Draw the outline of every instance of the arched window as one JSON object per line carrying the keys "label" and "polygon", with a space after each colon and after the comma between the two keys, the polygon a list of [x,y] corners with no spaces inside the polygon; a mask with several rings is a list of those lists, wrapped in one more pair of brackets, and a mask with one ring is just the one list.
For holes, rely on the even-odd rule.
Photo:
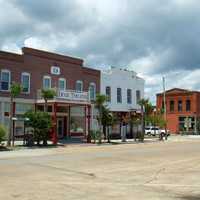
{"label": "arched window", "polygon": [[96,98],[96,84],[94,83],[90,83],[89,88],[89,92],[90,100],[95,100]]}
{"label": "arched window", "polygon": [[61,90],[66,90],[66,79],[64,78],[59,78],[58,83],[58,89]]}
{"label": "arched window", "polygon": [[75,86],[76,90],[76,91],[81,92],[83,91],[83,81],[79,80],[77,80],[76,83],[76,88]]}
{"label": "arched window", "polygon": [[51,77],[49,76],[44,76],[43,79],[43,88],[46,89],[52,88],[51,87]]}
{"label": "arched window", "polygon": [[24,72],[21,74],[21,78],[22,92],[25,93],[30,93],[30,73]]}

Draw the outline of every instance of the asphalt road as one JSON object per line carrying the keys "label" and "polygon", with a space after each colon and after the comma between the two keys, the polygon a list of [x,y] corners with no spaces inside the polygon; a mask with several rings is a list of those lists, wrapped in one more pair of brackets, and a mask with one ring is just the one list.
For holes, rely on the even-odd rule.
{"label": "asphalt road", "polygon": [[64,200],[87,199],[91,200],[108,199],[113,199],[121,200],[125,199],[148,200],[155,200],[159,199],[166,200],[172,199],[189,200],[200,200],[200,140],[171,141],[157,143],[135,144],[124,144],[108,146],[70,146],[62,148],[49,149],[23,150],[12,152],[0,152],[0,200],[11,200],[15,199],[26,200]]}

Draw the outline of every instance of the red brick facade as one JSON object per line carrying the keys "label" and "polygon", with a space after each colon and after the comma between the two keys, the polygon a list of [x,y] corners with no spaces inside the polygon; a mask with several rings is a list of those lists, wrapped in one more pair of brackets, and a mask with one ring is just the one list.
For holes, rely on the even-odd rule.
{"label": "red brick facade", "polygon": [[[30,94],[21,94],[21,98],[35,99],[37,95],[37,90],[42,88],[43,76],[47,75],[51,76],[52,80],[52,87],[57,87],[59,77],[60,78],[65,78],[67,82],[67,89],[75,90],[75,84],[77,80],[83,81],[83,90],[88,91],[89,84],[92,82],[96,84],[96,93],[100,92],[100,71],[84,67],[83,64],[83,60],[66,56],[56,54],[34,49],[28,48],[22,48],[23,55],[21,55],[5,52],[0,51],[0,69],[8,69],[11,73],[11,81],[21,83],[21,72],[27,72],[31,74],[30,82]],[[60,66],[61,75],[51,75],[50,70],[51,66]],[[8,96],[7,92],[0,91],[0,96]]]}
{"label": "red brick facade", "polygon": [[[0,51],[0,74],[1,72],[0,80],[0,123],[4,124],[8,127],[10,122],[9,119],[9,110],[8,108],[10,99],[6,97],[10,97],[8,86],[11,82],[22,83],[22,73],[30,74],[30,92],[26,93],[21,93],[16,99],[16,108],[18,105],[18,110],[15,116],[23,114],[26,110],[21,108],[29,104],[33,105],[37,110],[41,105],[44,109],[44,100],[38,98],[38,91],[43,88],[44,75],[50,77],[51,81],[50,88],[58,88],[59,79],[64,79],[65,83],[66,83],[64,89],[57,90],[59,93],[62,92],[63,96],[59,96],[59,99],[56,98],[50,102],[48,102],[48,107],[51,107],[50,111],[48,110],[51,114],[53,122],[52,134],[53,141],[56,143],[58,137],[77,135],[87,136],[90,130],[90,124],[92,119],[91,114],[91,109],[92,103],[90,94],[93,94],[92,101],[95,97],[95,94],[100,92],[100,71],[83,66],[83,60],[81,59],[47,52],[29,48],[22,48],[22,55]],[[71,127],[72,116],[73,112],[76,123],[82,130]],[[16,129],[20,132],[24,131],[22,125],[16,125]],[[81,81],[81,89],[76,89],[76,82]],[[58,69],[59,73],[52,73],[52,67]],[[4,78],[8,79],[8,74],[10,74],[10,80],[2,80],[3,75],[4,73]],[[80,111],[71,111],[75,107],[79,107]],[[93,87],[93,93],[87,92]],[[2,87],[6,91],[2,91]]]}
{"label": "red brick facade", "polygon": [[[192,91],[176,88],[166,91],[166,98],[167,128],[173,133],[178,133],[184,129],[185,127],[185,122],[181,121],[183,119],[188,117],[192,119],[194,124],[194,125],[188,128],[189,132],[191,130],[195,131],[196,127],[196,121],[200,116],[200,92],[196,91]],[[160,111],[163,107],[163,93],[159,93],[161,94],[157,94],[157,110]],[[180,108],[181,107],[183,108],[178,110],[178,103]],[[188,101],[188,108],[186,105]]]}

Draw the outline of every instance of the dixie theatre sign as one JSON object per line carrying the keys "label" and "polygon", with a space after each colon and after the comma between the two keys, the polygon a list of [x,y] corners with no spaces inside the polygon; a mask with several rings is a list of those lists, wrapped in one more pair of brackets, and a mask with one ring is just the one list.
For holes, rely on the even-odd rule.
{"label": "dixie theatre sign", "polygon": [[57,98],[68,100],[73,101],[84,101],[88,102],[88,94],[87,92],[83,92],[69,91],[65,90],[67,91],[60,91],[58,92],[58,96]]}

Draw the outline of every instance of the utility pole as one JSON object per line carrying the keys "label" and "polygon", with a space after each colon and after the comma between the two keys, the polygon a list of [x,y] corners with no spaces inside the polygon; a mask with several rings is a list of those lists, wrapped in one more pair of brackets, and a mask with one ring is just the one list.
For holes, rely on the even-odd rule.
{"label": "utility pole", "polygon": [[167,125],[166,127],[167,123],[166,125],[167,121],[167,117],[166,102],[166,97],[165,82],[165,77],[162,78],[163,82],[163,99],[164,109],[164,113],[165,127],[165,138],[167,141]]}

